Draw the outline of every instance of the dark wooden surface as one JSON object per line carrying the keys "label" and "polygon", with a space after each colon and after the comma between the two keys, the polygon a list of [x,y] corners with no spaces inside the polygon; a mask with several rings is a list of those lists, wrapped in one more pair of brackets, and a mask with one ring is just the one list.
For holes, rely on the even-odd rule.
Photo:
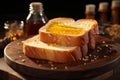
{"label": "dark wooden surface", "polygon": [[[52,1],[46,0],[38,0],[42,2],[43,2],[44,6],[45,12],[50,20],[51,18],[56,17],[63,16],[72,17],[76,19],[82,18],[86,16],[84,15],[85,5],[90,3],[90,4],[92,3],[97,5],[98,8],[99,1],[100,2],[105,1],[111,3],[111,0],[102,0],[98,1],[94,0],[88,0],[70,1],[70,2],[63,0],[56,1],[53,3]],[[1,28],[3,28],[4,24],[5,21],[8,20],[16,20],[14,19],[21,20],[25,20],[27,15],[28,15],[29,9],[28,10],[29,6],[29,3],[33,1],[34,0],[24,1],[25,0],[21,1],[13,1],[13,2],[11,1],[9,2],[5,0],[4,1],[0,0],[2,1],[1,4],[6,4],[4,5],[0,5],[1,12],[0,15],[1,18],[0,25],[0,39],[4,37],[4,35],[5,34],[1,33],[3,30]],[[4,60],[4,55],[3,50],[4,49],[0,50],[0,80],[42,80],[40,79],[36,79],[32,78],[29,76],[25,76],[20,74],[14,70],[10,67],[9,67]],[[90,80],[105,80],[103,79],[112,80],[120,80],[120,65],[117,66],[110,71],[107,72],[107,73],[100,75],[97,77],[97,76],[93,79]],[[4,7],[6,5],[9,7]],[[109,14],[110,16],[110,11]],[[97,14],[96,16],[98,17]],[[96,9],[97,11],[97,8]],[[109,77],[111,78],[108,78]]]}
{"label": "dark wooden surface", "polygon": [[[3,55],[0,59],[0,80],[46,80],[44,79],[35,79],[28,76],[26,76],[22,75],[15,71],[10,67],[8,65],[4,60]],[[110,71],[101,75],[99,75],[99,76],[89,80],[120,80],[120,65],[119,65],[117,66],[115,67],[117,68],[114,68]]]}
{"label": "dark wooden surface", "polygon": [[[0,80],[46,80],[44,79],[36,79],[30,76],[23,75],[19,73],[14,70],[9,66],[8,65],[5,60],[4,57],[3,51],[1,49],[0,54]],[[91,79],[88,80],[120,80],[120,65],[119,65],[117,66],[116,66],[112,69],[109,71],[105,73],[95,77]],[[50,79],[45,79],[48,80]]]}
{"label": "dark wooden surface", "polygon": [[[48,79],[36,79],[29,76],[22,75],[15,71],[10,67],[8,65],[4,60],[3,56],[1,59],[0,57],[0,80],[50,80]],[[120,78],[119,74],[120,72],[118,74],[117,72],[117,76],[116,73],[113,77],[114,70],[112,70],[99,76],[89,80],[119,80]],[[118,72],[118,70],[116,71]]]}
{"label": "dark wooden surface", "polygon": [[[86,65],[80,66],[82,65],[76,65],[81,67],[76,67],[74,66],[70,68],[72,69],[68,70],[63,69],[59,70],[51,70],[51,68],[49,67],[40,66],[34,62],[34,61],[30,59],[25,56],[24,55],[21,49],[22,49],[22,47],[21,40],[17,40],[13,42],[8,45],[5,49],[5,55],[4,53],[5,62],[14,69],[15,69],[15,71],[23,74],[29,77],[24,77],[29,80],[28,78],[31,77],[35,77],[33,78],[37,80],[41,79],[48,80],[49,77],[49,80],[53,79],[54,80],[62,80],[60,79],[65,80],[71,80],[78,79],[76,80],[82,79],[86,80],[87,79],[92,80],[90,79],[95,80],[106,79],[111,76],[113,76],[114,72],[114,68],[119,65],[120,61],[120,52],[119,50],[120,46],[118,45],[113,44],[117,49],[118,53],[115,55],[107,59],[102,59]],[[36,75],[33,75],[34,74]]]}

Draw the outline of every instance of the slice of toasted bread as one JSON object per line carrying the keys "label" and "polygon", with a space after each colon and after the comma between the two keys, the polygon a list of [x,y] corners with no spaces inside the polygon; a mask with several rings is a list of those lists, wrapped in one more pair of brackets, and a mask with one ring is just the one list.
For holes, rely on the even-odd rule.
{"label": "slice of toasted bread", "polygon": [[32,58],[41,59],[49,60],[51,61],[64,63],[77,61],[78,60],[82,57],[81,48],[79,47],[73,46],[75,47],[67,46],[53,45],[47,44],[39,40],[40,36],[39,38],[39,35],[36,35],[32,37],[21,42],[23,42],[23,51],[25,55]]}
{"label": "slice of toasted bread", "polygon": [[95,41],[95,35],[98,34],[99,34],[98,24],[96,20],[92,19],[77,19],[79,20],[75,21],[81,25],[83,25],[83,27],[90,28],[88,35],[89,42],[88,45],[89,48],[94,49],[95,47],[96,42]]}
{"label": "slice of toasted bread", "polygon": [[[97,34],[98,32],[98,26],[96,21],[94,20],[85,19],[81,19],[76,21],[74,19],[70,18],[57,18],[49,20],[47,24],[41,28],[39,30],[40,40],[46,43],[51,44],[51,43],[53,44],[57,44],[65,46],[80,46],[84,45],[89,42],[89,32],[91,34],[90,32],[92,31],[93,34]],[[92,35],[90,35],[90,36],[94,36]]]}
{"label": "slice of toasted bread", "polygon": [[95,39],[95,35],[98,34],[99,34],[98,24],[96,20],[90,19],[80,19],[76,21],[74,19],[70,18],[56,18],[49,20],[48,23],[39,29],[39,34],[28,39],[24,41],[23,42],[23,51],[25,55],[32,58],[43,59],[52,61],[57,62],[61,62],[63,63],[76,61],[80,59],[82,57],[87,55],[88,53],[88,48],[90,48],[94,49],[96,44]]}

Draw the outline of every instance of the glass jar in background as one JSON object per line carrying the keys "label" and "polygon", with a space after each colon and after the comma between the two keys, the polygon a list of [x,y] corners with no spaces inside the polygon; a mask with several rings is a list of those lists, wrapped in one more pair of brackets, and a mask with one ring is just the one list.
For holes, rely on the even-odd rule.
{"label": "glass jar in background", "polygon": [[112,25],[116,24],[120,24],[120,0],[112,0],[111,9],[111,23]]}
{"label": "glass jar in background", "polygon": [[100,25],[104,25],[102,26],[108,25],[108,12],[109,8],[107,7],[109,7],[109,3],[107,2],[101,2],[100,1],[98,10],[99,16],[99,21],[98,21]]}
{"label": "glass jar in background", "polygon": [[100,2],[99,5],[98,9],[98,13],[99,17],[98,15],[98,21],[99,27],[100,35],[105,36],[107,36],[106,30],[105,29],[110,26],[110,23],[108,19],[108,16],[109,12],[108,14],[109,7],[109,3],[107,2]]}
{"label": "glass jar in background", "polygon": [[33,35],[39,34],[38,33],[39,28],[43,26],[45,24],[47,24],[45,23],[49,20],[48,19],[44,12],[43,3],[39,2],[32,2],[31,4],[30,2],[29,9],[29,13],[26,19],[25,26],[25,30],[24,30],[26,38],[27,37]]}
{"label": "glass jar in background", "polygon": [[15,40],[19,38],[22,38],[24,35],[24,21],[16,20],[9,20],[5,22],[4,25],[4,29],[6,30],[5,33],[5,37],[14,36],[12,39]]}
{"label": "glass jar in background", "polygon": [[96,5],[94,4],[87,4],[85,7],[85,18],[88,19],[95,19],[96,11],[95,12]]}

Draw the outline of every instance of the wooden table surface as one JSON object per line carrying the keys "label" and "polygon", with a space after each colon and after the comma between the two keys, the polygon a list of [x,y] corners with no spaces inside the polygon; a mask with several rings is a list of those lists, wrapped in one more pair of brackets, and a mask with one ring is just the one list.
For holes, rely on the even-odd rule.
{"label": "wooden table surface", "polygon": [[[20,74],[16,72],[11,68],[8,66],[4,60],[3,56],[1,59],[0,57],[0,80],[3,79],[1,80],[25,80],[25,78],[23,78]],[[6,78],[7,78],[8,79],[6,79]]]}
{"label": "wooden table surface", "polygon": [[[44,79],[38,79],[28,76],[27,76],[20,74],[14,70],[10,67],[8,65],[5,61],[4,59],[3,50],[0,50],[0,80],[46,80]],[[89,79],[92,80],[120,80],[120,65],[117,66],[113,69],[101,75],[94,77],[96,78]]]}
{"label": "wooden table surface", "polygon": [[[0,80],[43,80],[41,79],[36,79],[28,76],[22,75],[13,70],[11,67],[10,68],[6,62],[5,63],[4,57],[3,55],[0,59]],[[120,80],[120,65],[118,66],[116,66],[116,68],[110,71],[108,71],[108,72],[96,77],[92,79],[89,80]]]}

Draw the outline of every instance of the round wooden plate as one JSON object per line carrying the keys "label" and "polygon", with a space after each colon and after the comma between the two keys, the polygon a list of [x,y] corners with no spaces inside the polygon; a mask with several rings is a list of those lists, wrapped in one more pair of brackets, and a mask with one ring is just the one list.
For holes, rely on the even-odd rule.
{"label": "round wooden plate", "polygon": [[79,79],[86,79],[94,77],[102,74],[110,70],[111,70],[117,66],[120,62],[120,45],[109,40],[109,39],[100,36],[96,38],[97,45],[95,50],[89,50],[89,55],[85,57],[80,59],[78,62],[70,63],[62,64],[64,63],[55,63],[50,61],[34,59],[28,57],[24,55],[23,51],[22,50],[22,42],[20,42],[26,39],[20,39],[12,42],[7,45],[4,50],[4,58],[8,65],[16,71],[22,74],[37,78],[46,79],[52,79],[61,80],[68,79],[66,80]]}

